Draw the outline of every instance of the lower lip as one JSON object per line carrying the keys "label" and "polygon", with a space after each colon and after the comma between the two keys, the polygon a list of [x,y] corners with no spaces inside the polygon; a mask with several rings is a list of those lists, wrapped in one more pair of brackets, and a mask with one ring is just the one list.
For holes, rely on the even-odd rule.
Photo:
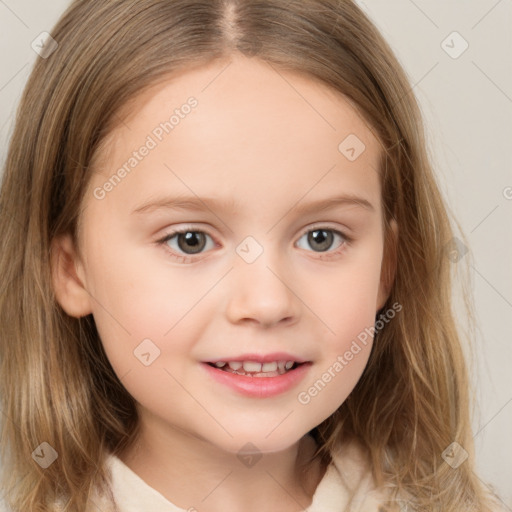
{"label": "lower lip", "polygon": [[298,384],[305,376],[312,364],[313,363],[310,362],[299,365],[296,369],[286,372],[285,374],[271,377],[250,377],[239,375],[213,367],[206,363],[202,363],[202,365],[216,381],[226,385],[243,395],[252,397],[265,398],[275,396],[286,392]]}

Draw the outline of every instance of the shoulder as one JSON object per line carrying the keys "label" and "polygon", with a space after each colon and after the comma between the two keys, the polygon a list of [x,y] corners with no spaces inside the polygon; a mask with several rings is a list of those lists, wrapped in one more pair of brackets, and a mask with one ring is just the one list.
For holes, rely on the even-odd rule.
{"label": "shoulder", "polygon": [[361,445],[353,443],[343,445],[331,453],[331,462],[328,467],[314,494],[312,503],[307,512],[337,512],[341,510],[345,512],[380,512],[383,504],[390,501],[384,490],[376,488],[367,455]]}
{"label": "shoulder", "polygon": [[331,453],[333,467],[339,476],[341,482],[350,498],[350,512],[379,512],[383,504],[390,500],[388,490],[376,487],[373,476],[367,453],[362,445],[354,441],[341,446],[336,451]]}
{"label": "shoulder", "polygon": [[[335,470],[347,492],[353,496],[350,506],[348,510],[352,512],[380,512],[385,503],[395,503],[397,510],[406,510],[411,512],[415,510],[411,505],[410,496],[393,497],[390,488],[376,488],[367,452],[362,445],[356,442],[352,442],[344,445],[331,454],[332,460],[332,466]],[[492,488],[487,488],[485,492],[489,507],[486,512],[505,512],[509,510],[496,493],[492,492]]]}
{"label": "shoulder", "polygon": [[139,476],[134,472],[119,458],[113,454],[109,454],[106,459],[105,464],[110,481],[110,487],[108,495],[101,497],[101,501],[100,510],[110,512],[113,506],[114,512],[139,512],[142,510],[149,510],[152,512],[187,512],[169,501],[161,494],[149,485]]}

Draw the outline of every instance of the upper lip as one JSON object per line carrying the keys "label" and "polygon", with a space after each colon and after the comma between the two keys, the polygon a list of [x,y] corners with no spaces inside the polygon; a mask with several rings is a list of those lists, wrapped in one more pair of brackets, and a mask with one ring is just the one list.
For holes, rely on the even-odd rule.
{"label": "upper lip", "polygon": [[243,354],[236,356],[231,356],[221,357],[206,361],[205,362],[211,363],[215,363],[221,361],[225,362],[240,361],[240,362],[247,361],[263,363],[278,361],[293,361],[298,363],[302,363],[309,362],[305,359],[288,353],[280,352],[274,352],[276,353],[262,354],[257,354],[253,353],[249,354]]}

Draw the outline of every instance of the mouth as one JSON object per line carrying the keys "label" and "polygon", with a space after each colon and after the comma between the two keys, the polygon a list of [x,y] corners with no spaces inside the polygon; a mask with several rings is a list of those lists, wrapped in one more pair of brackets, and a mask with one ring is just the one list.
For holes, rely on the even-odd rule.
{"label": "mouth", "polygon": [[255,361],[227,361],[207,362],[207,364],[215,369],[241,376],[257,378],[274,377],[286,374],[295,370],[299,367],[303,365],[309,364],[309,362],[300,362],[289,360],[280,360],[262,363]]}
{"label": "mouth", "polygon": [[[203,362],[201,366],[205,369],[207,374],[213,381],[229,388],[241,395],[258,399],[269,398],[284,394],[295,388],[307,377],[313,364],[311,361],[299,361],[281,358],[273,361],[267,356],[256,361],[250,359],[227,361]],[[264,362],[260,362],[263,358]]]}

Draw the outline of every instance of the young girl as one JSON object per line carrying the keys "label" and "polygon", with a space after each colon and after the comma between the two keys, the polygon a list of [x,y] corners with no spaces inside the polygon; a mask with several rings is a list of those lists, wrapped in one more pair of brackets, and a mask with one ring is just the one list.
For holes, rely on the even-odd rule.
{"label": "young girl", "polygon": [[73,2],[45,42],[22,99],[6,162],[0,198],[3,245],[0,262],[1,314],[2,486],[5,501],[13,511],[302,511],[495,511],[499,505],[476,475],[469,416],[469,387],[460,340],[450,306],[454,242],[449,220],[427,157],[419,109],[403,70],[374,26],[352,1],[311,1],[79,0]]}

